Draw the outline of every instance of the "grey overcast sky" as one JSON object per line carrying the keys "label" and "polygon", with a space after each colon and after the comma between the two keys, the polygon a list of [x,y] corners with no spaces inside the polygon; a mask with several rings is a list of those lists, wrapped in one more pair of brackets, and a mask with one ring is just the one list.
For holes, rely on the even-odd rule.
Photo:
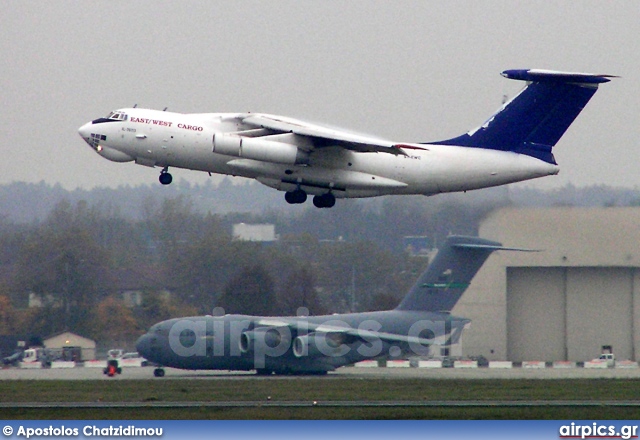
{"label": "grey overcast sky", "polygon": [[[183,112],[224,112],[249,111],[282,114],[400,141],[430,141],[456,136],[480,124],[501,104],[503,95],[514,96],[524,83],[503,79],[498,73],[509,68],[540,68],[620,75],[620,79],[604,84],[553,151],[561,167],[561,174],[524,184],[549,189],[571,183],[578,186],[601,184],[630,187],[640,186],[640,4],[639,0],[523,1],[504,0],[324,1],[16,1],[0,0],[0,78],[2,86],[0,121],[1,184],[16,181],[58,183],[69,189],[157,182],[158,171],[132,164],[114,164],[96,155],[77,135],[77,127],[114,109],[134,105]],[[174,177],[200,183],[209,178],[205,173],[174,169]]]}

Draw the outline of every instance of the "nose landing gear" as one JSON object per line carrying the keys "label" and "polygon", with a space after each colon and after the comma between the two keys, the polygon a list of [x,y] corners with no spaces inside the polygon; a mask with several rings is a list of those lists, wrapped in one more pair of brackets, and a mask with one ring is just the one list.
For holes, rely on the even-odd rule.
{"label": "nose landing gear", "polygon": [[172,176],[168,171],[168,166],[163,168],[160,174],[159,178],[159,182],[163,185],[167,185],[171,184],[172,180]]}

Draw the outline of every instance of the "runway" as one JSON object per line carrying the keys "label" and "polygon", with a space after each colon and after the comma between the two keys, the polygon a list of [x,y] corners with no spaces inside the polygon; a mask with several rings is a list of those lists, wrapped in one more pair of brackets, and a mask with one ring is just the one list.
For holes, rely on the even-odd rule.
{"label": "runway", "polygon": [[[0,399],[0,411],[22,417],[26,414],[37,418],[86,417],[91,419],[106,417],[137,417],[151,419],[167,417],[168,412],[178,418],[328,418],[410,418],[449,417],[480,418],[502,416],[521,417],[525,414],[545,417],[594,418],[623,414],[627,417],[636,418],[640,405],[633,392],[636,383],[615,380],[640,378],[640,369],[528,368],[499,369],[493,368],[370,368],[346,367],[323,376],[259,376],[252,372],[208,371],[189,371],[167,368],[165,378],[155,378],[152,367],[128,367],[114,377],[105,376],[100,368],[28,369],[9,368],[0,370],[0,382],[17,397]],[[541,380],[540,385],[524,379]],[[455,380],[468,380],[468,386]],[[576,379],[575,384],[565,379]]]}
{"label": "runway", "polygon": [[76,368],[59,369],[30,369],[8,368],[0,369],[0,380],[143,380],[147,379],[159,381],[166,380],[276,380],[293,378],[303,380],[308,378],[328,380],[353,379],[471,379],[620,379],[640,379],[640,368],[587,369],[583,368],[549,368],[531,369],[523,368],[501,369],[480,368],[468,369],[444,368],[437,369],[421,368],[369,368],[343,367],[324,376],[258,376],[252,372],[214,371],[191,371],[169,368],[165,369],[166,374],[164,378],[154,378],[152,367],[130,368],[123,368],[122,374],[111,377],[105,376],[100,368]]}
{"label": "runway", "polygon": [[[571,401],[565,400],[536,400],[532,401],[514,400],[439,400],[427,401],[423,400],[397,401],[365,401],[361,400],[349,401],[308,401],[180,401],[148,402],[56,402],[54,407],[69,409],[103,409],[108,408],[127,409],[150,408],[309,408],[313,407],[336,408],[462,408],[505,408],[568,407],[575,408],[598,407],[625,407],[640,408],[640,401],[619,400],[596,401],[590,400]],[[48,409],[53,405],[49,402],[0,402],[0,409]]]}

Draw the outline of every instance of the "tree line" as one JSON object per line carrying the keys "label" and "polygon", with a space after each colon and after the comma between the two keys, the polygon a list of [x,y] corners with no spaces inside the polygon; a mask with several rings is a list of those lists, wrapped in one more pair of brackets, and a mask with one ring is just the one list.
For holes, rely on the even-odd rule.
{"label": "tree line", "polygon": [[[27,224],[0,222],[0,334],[13,334],[46,336],[68,330],[104,343],[131,343],[153,323],[171,317],[210,313],[218,306],[228,313],[264,315],[296,315],[301,306],[313,314],[380,309],[394,307],[426,263],[425,259],[386,248],[372,240],[355,237],[346,239],[344,235],[332,240],[321,239],[314,233],[283,229],[277,242],[264,243],[236,240],[231,235],[231,225],[239,219],[237,215],[204,214],[195,211],[188,196],[180,196],[145,206],[140,220],[125,219],[117,211],[91,205],[86,202],[60,201],[44,220]],[[130,291],[142,293],[140,302],[132,305],[124,302],[124,294]],[[339,211],[336,220],[339,224],[342,218]]]}
{"label": "tree line", "polygon": [[[425,258],[412,256],[405,248],[404,236],[425,236],[434,248],[449,234],[476,235],[480,221],[494,209],[506,206],[592,205],[598,203],[604,206],[638,205],[640,198],[634,191],[597,187],[581,189],[571,187],[550,191],[546,200],[542,191],[495,189],[427,198],[419,196],[389,197],[366,200],[340,200],[332,210],[286,206],[279,193],[256,185],[237,188],[228,183],[219,188],[178,185],[169,192],[129,189],[64,192],[61,188],[42,185],[14,184],[0,188],[0,321],[0,335],[14,334],[47,336],[67,329],[104,343],[131,342],[155,322],[173,317],[209,313],[219,306],[229,313],[265,315],[295,315],[302,306],[314,314],[383,309],[395,306],[427,263]],[[274,223],[279,240],[268,244],[234,240],[231,233],[233,223]],[[11,208],[12,192],[24,198],[22,206],[29,206],[33,190],[39,197],[56,199],[44,214],[18,220]],[[270,204],[241,212],[214,209],[217,201],[210,191],[219,191],[226,207],[234,208],[233,197],[271,200]],[[126,291],[141,294],[134,304],[124,301]]]}

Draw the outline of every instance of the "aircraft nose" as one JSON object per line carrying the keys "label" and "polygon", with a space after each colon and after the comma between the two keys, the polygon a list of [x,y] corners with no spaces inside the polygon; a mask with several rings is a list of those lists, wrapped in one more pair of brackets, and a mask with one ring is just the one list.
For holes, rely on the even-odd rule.
{"label": "aircraft nose", "polygon": [[85,124],[78,129],[78,132],[80,136],[84,139],[86,139],[90,137],[90,128],[92,124],[90,122],[86,124]]}
{"label": "aircraft nose", "polygon": [[96,139],[93,139],[91,133],[91,129],[92,123],[90,122],[86,124],[85,124],[78,129],[79,134],[88,145],[94,149],[96,149],[97,145],[97,143]]}
{"label": "aircraft nose", "polygon": [[148,333],[142,336],[137,340],[136,345],[136,349],[139,354],[148,359],[151,351],[150,347],[151,343],[150,341],[151,337]]}

